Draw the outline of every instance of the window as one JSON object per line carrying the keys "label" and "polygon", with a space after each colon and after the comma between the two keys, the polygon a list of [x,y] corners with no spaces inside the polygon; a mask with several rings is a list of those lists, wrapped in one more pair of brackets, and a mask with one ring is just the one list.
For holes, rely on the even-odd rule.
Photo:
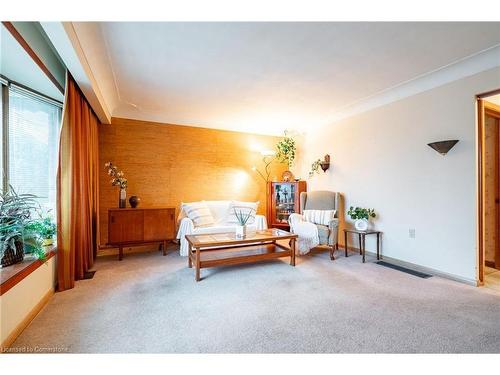
{"label": "window", "polygon": [[56,176],[58,160],[58,144],[61,115],[61,107],[60,103],[50,100],[27,89],[10,84],[7,89],[3,89],[2,103],[7,103],[8,115],[3,117],[5,134],[2,133],[3,144],[2,153],[5,177],[3,189],[7,188],[10,183],[18,193],[30,193],[39,197],[39,201],[45,210],[51,210],[55,216],[56,202]]}

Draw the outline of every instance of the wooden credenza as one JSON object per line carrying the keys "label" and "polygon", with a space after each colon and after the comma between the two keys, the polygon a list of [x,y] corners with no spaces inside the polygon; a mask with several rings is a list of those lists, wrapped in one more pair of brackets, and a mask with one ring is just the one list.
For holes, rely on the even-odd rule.
{"label": "wooden credenza", "polygon": [[119,260],[123,260],[123,247],[159,242],[162,245],[163,255],[166,255],[167,243],[169,241],[175,239],[175,208],[171,207],[163,208],[117,208],[109,209],[108,214],[108,245],[119,247]]}

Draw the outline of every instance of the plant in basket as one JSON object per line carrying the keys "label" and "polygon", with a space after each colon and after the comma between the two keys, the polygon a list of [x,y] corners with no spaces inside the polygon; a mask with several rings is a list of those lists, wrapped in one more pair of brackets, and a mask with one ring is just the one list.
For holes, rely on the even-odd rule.
{"label": "plant in basket", "polygon": [[36,196],[31,194],[18,194],[10,185],[9,188],[5,193],[0,193],[0,254],[1,266],[4,267],[21,262],[24,258],[25,253],[34,253],[36,257],[43,260],[46,256],[42,246],[42,240],[39,234],[33,228],[33,224],[32,215],[39,210],[39,205]]}

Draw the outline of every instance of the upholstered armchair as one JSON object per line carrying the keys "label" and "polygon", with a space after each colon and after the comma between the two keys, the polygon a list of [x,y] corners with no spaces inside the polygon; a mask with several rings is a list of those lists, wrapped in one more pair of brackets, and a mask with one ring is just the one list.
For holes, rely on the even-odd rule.
{"label": "upholstered armchair", "polygon": [[[312,191],[310,192],[302,192],[300,195],[300,206],[301,220],[314,222],[318,230],[319,244],[322,245],[326,245],[330,247],[330,256],[331,260],[334,260],[334,251],[338,249],[338,233],[339,223],[338,214],[340,199],[340,195],[338,192],[324,191]],[[321,218],[321,212],[317,212],[316,210],[324,211],[329,210],[335,210],[335,212],[326,219],[324,217],[317,220],[312,219],[310,213],[317,217],[319,215]]]}

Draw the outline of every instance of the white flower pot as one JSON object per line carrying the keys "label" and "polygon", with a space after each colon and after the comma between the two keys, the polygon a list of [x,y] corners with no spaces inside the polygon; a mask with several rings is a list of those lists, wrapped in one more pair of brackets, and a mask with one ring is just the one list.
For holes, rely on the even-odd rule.
{"label": "white flower pot", "polygon": [[45,246],[49,246],[53,245],[53,238],[45,238],[47,239],[43,239],[43,241],[42,245]]}
{"label": "white flower pot", "polygon": [[236,237],[239,238],[244,238],[246,235],[246,225],[240,226],[242,225],[237,225],[236,228]]}
{"label": "white flower pot", "polygon": [[369,228],[369,221],[365,219],[357,219],[354,224],[356,229],[356,230],[363,231],[367,231]]}

